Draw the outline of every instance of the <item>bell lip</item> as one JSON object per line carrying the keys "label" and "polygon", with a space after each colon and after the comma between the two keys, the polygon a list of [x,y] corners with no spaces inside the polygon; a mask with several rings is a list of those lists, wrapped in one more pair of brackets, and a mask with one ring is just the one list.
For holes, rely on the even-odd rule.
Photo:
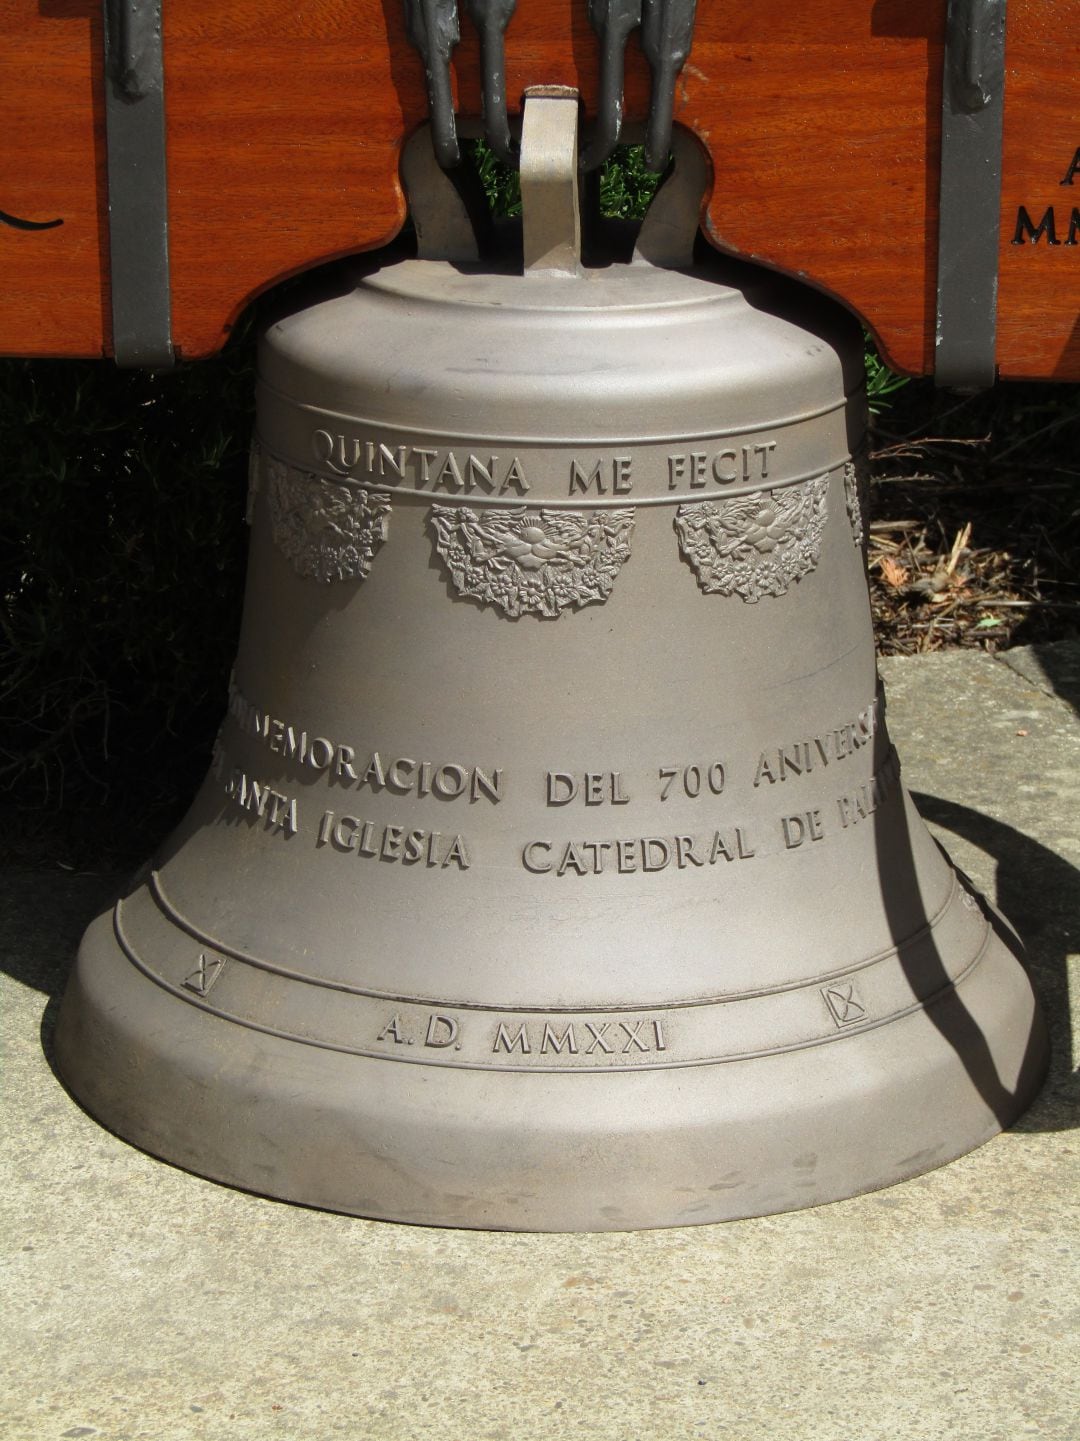
{"label": "bell lip", "polygon": [[[1016,1077],[1005,1104],[990,1107],[974,1080],[975,1057],[961,1058],[937,1028],[931,1006],[836,1046],[787,1052],[777,1066],[772,1058],[698,1070],[640,1073],[628,1095],[627,1076],[505,1074],[496,1097],[475,1071],[441,1075],[435,1098],[429,1071],[325,1053],[321,1086],[291,1044],[249,1033],[236,1040],[217,1022],[184,1014],[150,981],[132,976],[112,944],[107,914],[89,928],[61,1006],[55,1048],[57,1073],[78,1103],[113,1134],[185,1171],[254,1195],[367,1219],[447,1228],[574,1233],[671,1228],[783,1213],[852,1198],[926,1173],[969,1153],[1012,1125],[1036,1097],[1050,1059],[1045,1022],[1025,969],[1002,943],[962,988],[999,1069]],[[491,1168],[504,1156],[514,1184],[501,1190]],[[552,1160],[563,1157],[567,1175],[551,1175]],[[568,1084],[578,1093],[569,1112],[564,1101]],[[744,1085],[754,1104],[740,1116]],[[780,1084],[760,1085],[762,1067]]]}

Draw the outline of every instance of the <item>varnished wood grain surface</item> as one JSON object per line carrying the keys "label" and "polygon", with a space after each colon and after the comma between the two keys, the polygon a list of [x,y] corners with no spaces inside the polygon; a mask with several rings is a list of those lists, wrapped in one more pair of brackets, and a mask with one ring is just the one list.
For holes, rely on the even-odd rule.
{"label": "varnished wood grain surface", "polygon": [[[1080,371],[1080,224],[1069,238],[1072,210],[1080,205],[1080,173],[1075,174],[1070,185],[1061,184],[1080,148],[1080,0],[1008,0],[1007,65],[999,292],[998,337],[999,370],[1002,375],[1079,380]],[[1036,243],[1013,244],[1021,204],[1037,226],[1052,206],[1059,245],[1049,246],[1046,237]]]}
{"label": "varnished wood grain surface", "polygon": [[63,225],[44,231],[23,231],[0,221],[0,354],[96,356],[108,349],[107,249],[101,71],[93,62],[101,53],[101,5],[98,0],[0,0],[0,210],[19,219],[39,222],[62,219]]}
{"label": "varnished wood grain surface", "polygon": [[[872,327],[894,366],[917,373],[932,368],[941,59],[945,0],[764,0],[700,0],[693,52],[679,87],[676,116],[709,147],[716,173],[705,224],[714,243],[802,276],[845,301]],[[249,299],[279,280],[329,258],[385,244],[404,219],[396,163],[402,139],[426,114],[420,61],[404,40],[400,0],[164,0],[173,332],[182,356],[213,353]],[[109,352],[99,0],[0,0],[0,210],[27,219],[64,219],[50,231],[19,231],[0,223],[0,352],[85,355]],[[1002,375],[1080,378],[1080,245],[1068,244],[1072,204],[1080,204],[1080,173],[1071,189],[1060,185],[1080,140],[1073,90],[1080,49],[1080,0],[1010,0],[998,360]],[[596,87],[596,44],[581,0],[521,0],[508,35],[508,93],[513,101],[529,83],[577,85],[591,109]],[[453,65],[460,111],[479,112],[478,48],[468,21]],[[1053,204],[1060,244],[1011,244],[1020,203],[1037,222]],[[627,67],[627,118],[645,116],[649,72],[633,41]]]}

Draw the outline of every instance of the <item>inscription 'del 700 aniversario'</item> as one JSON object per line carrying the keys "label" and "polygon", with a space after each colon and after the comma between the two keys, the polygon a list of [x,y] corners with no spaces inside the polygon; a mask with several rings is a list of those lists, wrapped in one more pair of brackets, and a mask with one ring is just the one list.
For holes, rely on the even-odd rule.
{"label": "inscription 'del 700 aniversario'", "polygon": [[[327,775],[340,785],[403,796],[499,804],[507,793],[504,767],[457,761],[436,761],[397,755],[393,750],[363,747],[314,734],[253,704],[231,680],[227,713],[243,733],[264,742],[270,752],[296,767]],[[769,786],[810,775],[853,756],[873,741],[879,725],[879,701],[875,699],[854,717],[817,734],[773,745],[758,752],[753,762],[752,787]],[[640,781],[631,784],[624,769],[579,771],[553,767],[536,779],[548,806],[561,807],[574,803],[624,805],[632,800]],[[658,767],[645,783],[646,794],[657,794],[662,801],[716,797],[724,794],[735,771],[726,759],[705,757],[689,762],[674,762]]]}

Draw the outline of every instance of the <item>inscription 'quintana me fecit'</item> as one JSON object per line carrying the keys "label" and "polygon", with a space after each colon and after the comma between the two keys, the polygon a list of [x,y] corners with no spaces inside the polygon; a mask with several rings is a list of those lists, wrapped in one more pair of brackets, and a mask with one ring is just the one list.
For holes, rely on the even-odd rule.
{"label": "inscription 'quintana me fecit'", "polygon": [[376,479],[388,486],[412,485],[415,489],[453,494],[524,495],[531,489],[519,455],[460,453],[448,448],[424,447],[401,444],[390,445],[376,439],[352,436],[318,429],[312,433],[311,448],[315,460],[343,477]]}
{"label": "inscription 'quintana me fecit'", "polygon": [[771,461],[777,448],[775,440],[724,448],[716,452],[698,451],[672,454],[668,456],[668,488],[673,491],[682,489],[699,490],[707,488],[711,484],[722,485],[768,478]]}
{"label": "inscription 'quintana me fecit'", "polygon": [[704,442],[707,449],[668,451],[665,446],[635,447],[633,453],[607,448],[568,454],[563,447],[546,447],[541,456],[531,449],[523,453],[509,440],[496,452],[490,443],[416,445],[374,435],[361,435],[319,428],[311,432],[310,453],[315,462],[339,477],[387,488],[459,497],[527,497],[535,482],[562,483],[568,496],[631,496],[637,481],[668,492],[695,491],[768,480],[775,469],[778,441],[729,437]]}
{"label": "inscription 'quintana me fecit'", "polygon": [[[711,484],[724,486],[768,477],[770,460],[777,447],[775,440],[724,448],[717,451],[696,451],[671,453],[666,456],[667,487],[669,491],[704,489]],[[585,459],[572,458],[570,462],[569,495],[630,495],[634,484],[634,455],[616,455]]]}

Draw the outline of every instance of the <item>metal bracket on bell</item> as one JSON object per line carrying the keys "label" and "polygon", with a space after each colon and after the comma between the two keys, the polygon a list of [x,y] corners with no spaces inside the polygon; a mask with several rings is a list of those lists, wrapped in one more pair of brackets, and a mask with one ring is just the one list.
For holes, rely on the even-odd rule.
{"label": "metal bracket on bell", "polygon": [[707,153],[690,131],[676,126],[668,143],[671,154],[671,170],[654,195],[641,224],[635,244],[632,261],[634,265],[645,264],[666,269],[688,269],[693,265],[695,244],[710,178],[711,168]]}
{"label": "metal bracket on bell", "polygon": [[624,76],[624,52],[631,32],[641,24],[642,0],[588,0],[588,17],[599,38],[601,53],[601,70],[597,121],[588,146],[582,156],[581,167],[587,172],[597,169],[608,159],[619,141],[622,123]]}
{"label": "metal bracket on bell", "polygon": [[423,59],[427,85],[433,144],[439,163],[445,168],[455,167],[460,161],[460,149],[457,137],[449,67],[451,53],[461,38],[456,0],[403,0],[408,37]]}
{"label": "metal bracket on bell", "polygon": [[416,236],[418,258],[464,264],[477,262],[480,257],[477,218],[460,184],[439,164],[428,126],[423,126],[409,138],[403,149],[400,164],[400,174]]}
{"label": "metal bracket on bell", "polygon": [[517,165],[516,149],[511,136],[507,114],[504,35],[516,8],[516,0],[464,0],[466,10],[480,34],[482,51],[482,106],[486,141],[495,154],[507,164]]}
{"label": "metal bracket on bell", "polygon": [[581,273],[581,228],[578,189],[578,149],[579,99],[577,91],[558,86],[527,90],[524,107],[520,160],[524,264],[526,275],[546,274],[575,275]]}
{"label": "metal bracket on bell", "polygon": [[[526,274],[581,275],[582,224],[578,151],[580,105],[577,91],[560,87],[542,87],[526,91],[520,154],[524,264]],[[401,177],[416,235],[418,259],[470,264],[480,261],[490,236],[490,217],[468,187],[469,171],[447,172],[439,166],[426,125],[407,140],[401,156]],[[676,126],[671,141],[672,163],[640,224],[631,263],[672,270],[690,268],[710,174],[708,155],[690,131]],[[640,144],[642,125],[628,126],[627,141]],[[470,138],[478,132],[474,121],[462,124],[462,134]]]}

